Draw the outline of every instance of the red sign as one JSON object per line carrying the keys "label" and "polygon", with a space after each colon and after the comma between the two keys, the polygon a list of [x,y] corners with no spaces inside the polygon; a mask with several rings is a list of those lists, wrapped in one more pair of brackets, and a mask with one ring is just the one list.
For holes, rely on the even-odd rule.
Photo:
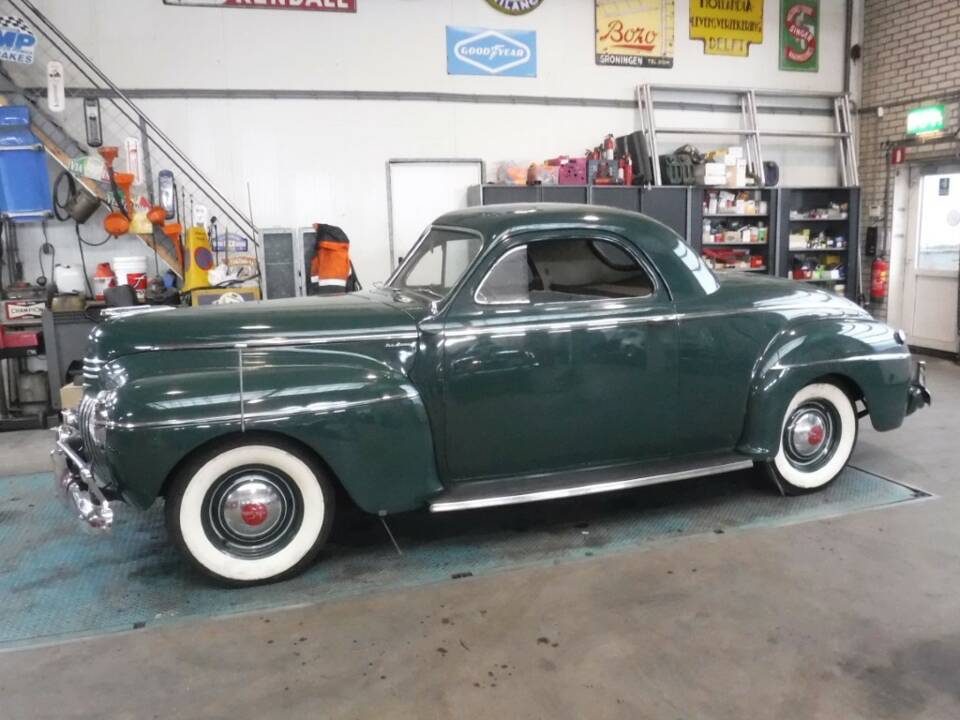
{"label": "red sign", "polygon": [[237,8],[288,10],[298,10],[355,13],[357,0],[164,0],[165,5]]}
{"label": "red sign", "polygon": [[890,157],[890,163],[894,165],[901,164],[905,161],[906,151],[905,147],[899,146],[901,147],[895,147],[891,150]]}

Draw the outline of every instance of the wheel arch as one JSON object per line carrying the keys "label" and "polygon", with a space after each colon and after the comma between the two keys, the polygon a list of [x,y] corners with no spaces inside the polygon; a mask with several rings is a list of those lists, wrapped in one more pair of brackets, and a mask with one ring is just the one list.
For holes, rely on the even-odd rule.
{"label": "wheel arch", "polygon": [[183,456],[168,472],[159,489],[158,496],[166,499],[169,491],[174,482],[186,468],[198,458],[217,449],[224,450],[242,444],[254,444],[259,441],[281,447],[285,445],[296,450],[317,463],[334,485],[339,495],[348,499],[355,506],[357,505],[337,473],[316,449],[296,438],[279,431],[265,430],[244,431],[234,430],[207,439],[199,444]]}
{"label": "wheel arch", "polygon": [[736,449],[759,460],[771,459],[777,452],[783,414],[794,395],[805,386],[817,382],[828,382],[841,388],[853,400],[855,412],[858,400],[863,402],[876,429],[885,430],[899,426],[905,413],[906,385],[909,381],[909,360],[902,345],[897,343],[892,330],[872,318],[836,318],[790,322],[772,341],[755,366],[745,409],[744,426]]}

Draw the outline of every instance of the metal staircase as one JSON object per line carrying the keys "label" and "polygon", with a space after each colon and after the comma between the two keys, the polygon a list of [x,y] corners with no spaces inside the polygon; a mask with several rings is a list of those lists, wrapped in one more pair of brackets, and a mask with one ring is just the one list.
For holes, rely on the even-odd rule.
{"label": "metal staircase", "polygon": [[[139,139],[144,171],[143,193],[156,203],[156,176],[161,169],[174,172],[178,188],[178,198],[188,199],[189,205],[181,209],[186,224],[186,211],[194,204],[207,206],[210,216],[217,216],[220,228],[249,239],[259,252],[259,232],[249,216],[240,210],[186,155],[183,151],[29,0],[0,0],[0,16],[14,16],[23,20],[38,39],[32,64],[0,63],[0,105],[25,105],[30,108],[33,132],[42,140],[49,155],[65,170],[70,171],[71,160],[97,153],[78,138],[86,138],[83,102],[85,98],[97,98],[100,104],[103,144],[123,147],[125,138],[132,137]],[[67,107],[60,113],[50,112],[47,102],[46,66],[52,61],[62,63]],[[138,235],[175,272],[183,274],[175,247],[161,232]],[[107,192],[99,183],[73,175],[91,193],[106,202]]]}
{"label": "metal staircase", "polygon": [[[643,84],[637,86],[637,101],[641,127],[652,161],[655,185],[662,185],[658,146],[658,135],[665,134],[677,135],[738,136],[742,138],[749,170],[761,186],[766,184],[763,162],[762,138],[810,138],[833,139],[837,141],[839,175],[843,186],[859,186],[856,145],[849,95],[811,92],[761,90],[745,88],[719,88],[711,86],[678,86]],[[735,109],[738,105],[741,118],[740,127],[685,127],[657,125],[655,115],[656,105],[693,110],[708,109],[715,110],[718,105],[690,98],[698,95],[702,96],[732,98],[733,102],[720,106],[726,109]],[[758,117],[763,112],[777,112],[785,114],[790,110],[795,110],[797,114],[832,114],[834,119],[834,131],[820,131],[796,129],[761,129]],[[784,102],[803,102],[803,107],[788,107]],[[758,97],[766,98],[769,102],[761,106],[758,102]],[[673,94],[672,102],[663,96]],[[657,90],[661,96],[655,99]]]}

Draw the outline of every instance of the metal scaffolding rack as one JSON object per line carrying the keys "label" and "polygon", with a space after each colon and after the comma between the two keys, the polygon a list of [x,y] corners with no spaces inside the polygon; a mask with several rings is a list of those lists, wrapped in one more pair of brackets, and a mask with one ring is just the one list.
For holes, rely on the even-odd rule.
{"label": "metal scaffolding rack", "polygon": [[[766,186],[762,148],[762,138],[781,137],[837,139],[839,173],[843,186],[859,186],[855,136],[849,94],[767,90],[747,88],[726,88],[711,86],[685,86],[642,84],[637,86],[636,96],[642,132],[652,159],[654,184],[662,186],[662,181],[657,138],[659,134],[684,135],[735,135],[743,138],[748,169],[757,179],[760,186]],[[677,106],[676,101],[668,103],[654,99],[656,90],[662,93],[707,94],[715,96],[733,96],[736,100],[727,107],[734,109],[739,105],[741,124],[739,128],[721,128],[666,126],[658,126],[654,117],[657,104]],[[757,116],[764,111],[783,111],[786,106],[771,104],[758,111],[758,96],[789,101],[799,99],[824,102],[823,108],[812,110],[820,114],[828,114],[832,108],[834,131],[786,130],[761,130]],[[692,101],[679,103],[692,109],[717,106]],[[811,112],[807,109],[799,109],[798,113]]]}

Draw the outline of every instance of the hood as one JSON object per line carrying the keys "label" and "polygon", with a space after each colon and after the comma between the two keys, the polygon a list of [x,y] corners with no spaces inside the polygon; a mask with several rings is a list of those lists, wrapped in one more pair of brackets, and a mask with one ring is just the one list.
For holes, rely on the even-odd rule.
{"label": "hood", "polygon": [[410,333],[416,331],[416,321],[425,311],[416,302],[404,302],[387,292],[371,291],[345,295],[323,296],[273,300],[217,306],[165,309],[155,308],[120,312],[97,326],[91,335],[88,356],[105,361],[133,353],[189,347],[222,346],[289,339],[305,341],[335,335]]}

